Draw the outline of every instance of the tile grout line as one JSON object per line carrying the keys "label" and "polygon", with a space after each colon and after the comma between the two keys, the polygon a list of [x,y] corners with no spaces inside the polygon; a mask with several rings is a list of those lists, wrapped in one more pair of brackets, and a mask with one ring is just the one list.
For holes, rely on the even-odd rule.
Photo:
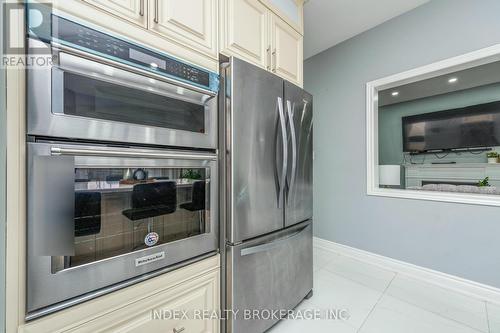
{"label": "tile grout line", "polygon": [[[487,331],[482,330],[472,326],[468,324],[434,311],[426,308],[414,303],[410,300],[400,298],[396,296],[391,296],[403,302],[413,306],[419,309],[433,314],[437,316],[456,323],[460,325],[474,330],[480,333],[490,333],[489,323],[489,319],[487,319]],[[478,299],[474,297],[457,292],[440,285],[433,284],[415,277],[409,276],[405,274],[389,270],[386,268],[378,267],[396,274],[387,287],[383,293],[385,294],[396,275],[415,280],[421,283],[428,284],[441,289],[447,291],[469,298],[482,302],[488,302],[483,299]],[[349,278],[340,274],[332,272],[327,269],[325,270],[333,274],[338,275],[344,278]],[[353,260],[358,261],[370,265],[369,263],[347,256],[349,258]],[[365,320],[357,332],[362,328],[366,320],[373,310],[369,312],[369,313]],[[376,306],[379,301],[377,301]],[[343,256],[338,254],[336,255]]]}
{"label": "tile grout line", "polygon": [[[335,254],[335,256],[327,261],[327,262],[319,267],[316,267],[315,271],[317,272],[318,271],[323,269],[331,263],[335,261],[339,255],[337,254]],[[314,271],[314,268],[313,269]]]}
{"label": "tile grout line", "polygon": [[375,309],[376,307],[380,302],[383,297],[386,293],[388,289],[396,277],[399,273],[395,272],[395,274],[379,297],[374,305],[365,318],[360,326],[356,331],[356,333],[359,333],[363,327],[366,323],[368,319]]}
{"label": "tile grout line", "polygon": [[[393,295],[388,295],[391,297],[397,300],[407,304],[415,307],[423,311],[430,313],[447,320],[450,321],[454,322],[460,325],[461,326],[466,327],[472,329],[477,332],[482,333],[489,333],[489,323],[487,320],[488,331],[485,331],[481,329],[479,329],[468,324],[447,316],[442,313],[426,308],[420,305],[415,303],[408,299],[401,298],[397,296]],[[454,291],[444,288],[443,289],[453,292]],[[481,300],[479,301],[483,302],[487,301]],[[426,282],[416,279],[421,282]]]}
{"label": "tile grout line", "polygon": [[[426,279],[416,276],[413,274],[405,272],[401,272],[400,270],[391,268],[386,265],[388,264],[370,263],[368,260],[359,258],[359,257],[348,254],[342,253],[342,254],[338,251],[324,246],[315,244],[314,247],[325,251],[329,251],[339,256],[343,256],[358,261],[378,267],[378,268],[394,272],[398,272],[402,276],[410,277],[410,278],[418,280],[424,283],[430,284],[436,287],[438,287],[466,297],[474,299],[478,301],[482,301],[491,302],[486,297],[480,296],[466,292],[461,291],[456,289],[451,289],[440,283],[432,282]],[[492,303],[496,303],[500,304],[500,302],[491,301]]]}
{"label": "tile grout line", "polygon": [[487,303],[487,301],[484,301],[485,310],[486,314],[486,318],[487,324],[488,332],[491,333],[491,331],[489,315]]}

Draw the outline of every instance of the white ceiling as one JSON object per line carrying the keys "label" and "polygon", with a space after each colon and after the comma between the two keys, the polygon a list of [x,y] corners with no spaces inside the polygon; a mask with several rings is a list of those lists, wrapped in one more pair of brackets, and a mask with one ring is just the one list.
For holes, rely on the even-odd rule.
{"label": "white ceiling", "polygon": [[[453,71],[447,74],[411,83],[385,90],[379,91],[378,96],[378,105],[383,106],[400,103],[433,96],[459,91],[492,84],[498,84],[500,81],[500,61],[486,64],[458,71]],[[456,78],[458,80],[452,84],[447,81],[452,78]],[[398,96],[391,96],[394,91],[398,92]]]}
{"label": "white ceiling", "polygon": [[310,0],[305,4],[304,15],[305,34],[304,41],[304,56],[306,59],[343,41],[372,28],[390,19],[400,15],[417,7],[431,0]]}

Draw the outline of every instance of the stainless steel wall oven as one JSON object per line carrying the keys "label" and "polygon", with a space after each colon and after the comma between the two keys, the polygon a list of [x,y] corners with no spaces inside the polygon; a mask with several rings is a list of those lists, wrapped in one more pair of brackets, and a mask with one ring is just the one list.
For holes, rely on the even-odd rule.
{"label": "stainless steel wall oven", "polygon": [[51,15],[51,28],[29,27],[28,41],[30,48],[47,49],[54,55],[54,64],[28,70],[27,165],[27,320],[32,319],[162,273],[214,253],[218,247],[217,83],[217,75],[165,55],[61,17]]}
{"label": "stainless steel wall oven", "polygon": [[218,76],[214,73],[186,64],[127,41],[103,33],[66,19],[52,15],[51,36],[45,34],[46,29],[31,29],[32,33],[28,40],[29,50],[38,52],[45,49],[53,54],[53,64],[43,64],[28,70],[28,133],[34,135],[89,140],[94,140],[215,149],[217,144],[217,102]]}

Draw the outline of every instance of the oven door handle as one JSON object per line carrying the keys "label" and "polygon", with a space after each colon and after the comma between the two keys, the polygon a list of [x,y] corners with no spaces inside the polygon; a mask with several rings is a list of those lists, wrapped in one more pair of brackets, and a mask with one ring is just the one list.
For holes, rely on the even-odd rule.
{"label": "oven door handle", "polygon": [[168,153],[170,152],[161,153],[145,152],[112,150],[90,149],[64,148],[56,147],[51,147],[51,156],[62,156],[66,155],[71,156],[97,156],[108,157],[143,158],[166,159],[174,159],[197,160],[204,160],[217,161],[217,154],[200,154],[178,153]]}

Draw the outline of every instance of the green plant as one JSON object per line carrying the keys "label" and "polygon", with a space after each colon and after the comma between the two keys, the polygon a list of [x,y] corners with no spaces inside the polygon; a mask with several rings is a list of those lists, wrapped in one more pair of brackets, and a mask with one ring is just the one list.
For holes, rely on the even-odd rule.
{"label": "green plant", "polygon": [[195,179],[193,180],[201,179],[201,173],[198,171],[191,169],[187,169],[182,173],[181,178],[190,179]]}
{"label": "green plant", "polygon": [[487,154],[487,158],[498,158],[499,154],[496,152],[488,152]]}
{"label": "green plant", "polygon": [[488,187],[490,186],[489,181],[489,177],[485,177],[484,179],[478,182],[478,187]]}

